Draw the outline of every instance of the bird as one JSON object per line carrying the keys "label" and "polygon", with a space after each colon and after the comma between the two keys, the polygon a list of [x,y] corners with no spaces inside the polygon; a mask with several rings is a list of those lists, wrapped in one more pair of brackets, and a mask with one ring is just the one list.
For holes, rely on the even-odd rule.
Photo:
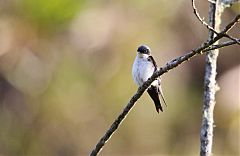
{"label": "bird", "polygon": [[[157,69],[158,68],[156,63],[152,55],[151,56],[151,51],[149,47],[146,45],[140,45],[137,49],[137,54],[132,67],[132,76],[134,81],[137,85],[139,87],[143,85],[143,83],[147,81],[153,74]],[[159,113],[159,111],[162,111],[163,113],[163,110],[159,96],[159,94],[161,98],[165,105],[167,106],[164,98],[161,86],[161,78],[159,77],[157,77],[157,79],[153,81],[149,87],[148,86],[147,91],[149,95],[153,101],[154,102],[157,113]]]}

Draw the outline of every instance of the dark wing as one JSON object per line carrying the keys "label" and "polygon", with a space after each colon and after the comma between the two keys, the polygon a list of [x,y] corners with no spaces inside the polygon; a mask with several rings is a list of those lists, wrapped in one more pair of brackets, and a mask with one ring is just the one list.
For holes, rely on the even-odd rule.
{"label": "dark wing", "polygon": [[[160,101],[159,96],[160,93],[160,96],[165,105],[167,106],[166,102],[165,101],[161,87],[161,83],[160,82],[161,80],[159,76],[158,79],[159,86],[150,86],[147,91],[150,96],[153,100],[154,101],[157,112],[159,112],[159,110],[163,111]],[[148,61],[152,62],[154,66],[154,73],[157,69],[157,65],[153,57],[151,55],[148,57]]]}
{"label": "dark wing", "polygon": [[150,96],[154,102],[156,109],[156,110],[159,114],[159,110],[163,111],[160,101],[159,97],[158,88],[159,87],[155,86],[151,85],[148,89],[147,91]]}
{"label": "dark wing", "polygon": [[148,61],[152,62],[155,68],[154,71],[158,70],[157,69],[157,65],[153,57],[151,55],[148,57]]}
{"label": "dark wing", "polygon": [[159,76],[158,81],[159,85],[158,90],[159,93],[163,102],[164,102],[165,106],[167,106],[167,105],[164,98],[163,92],[161,86],[161,81],[160,83],[161,80]]}

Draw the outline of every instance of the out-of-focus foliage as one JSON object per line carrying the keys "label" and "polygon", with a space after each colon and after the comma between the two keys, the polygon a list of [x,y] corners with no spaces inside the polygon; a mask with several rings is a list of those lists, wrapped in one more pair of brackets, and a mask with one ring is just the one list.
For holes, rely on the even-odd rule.
{"label": "out-of-focus foliage", "polygon": [[[142,0],[126,1],[118,1],[52,0],[0,0],[0,155],[88,155],[98,140],[120,112],[137,89],[131,78],[131,70],[137,47],[143,43],[147,44],[151,47],[153,55],[159,66],[197,46],[208,37],[207,31],[193,15],[190,2],[182,0],[178,1],[146,1]],[[163,88],[168,105],[163,113],[157,114],[153,104],[147,94],[143,95],[117,132],[113,136],[102,152],[103,155],[199,155],[199,133],[200,129],[203,91],[204,57],[200,56],[162,76]],[[239,155],[239,107],[240,103],[239,78],[239,46],[233,46],[221,50],[218,63],[218,80],[221,89],[217,95],[217,102],[215,112],[214,146],[213,151],[215,155]],[[225,11],[223,18],[223,25],[230,21],[238,11],[239,4]],[[199,1],[197,5],[202,16],[208,17],[208,2]],[[239,23],[230,33],[235,37],[239,37]]]}
{"label": "out-of-focus foliage", "polygon": [[57,30],[66,24],[69,24],[69,21],[73,19],[83,6],[84,0],[33,0],[21,0],[15,2],[15,6],[16,12],[28,20],[29,20],[36,24],[43,29],[49,30],[49,28],[52,32],[54,29]]}

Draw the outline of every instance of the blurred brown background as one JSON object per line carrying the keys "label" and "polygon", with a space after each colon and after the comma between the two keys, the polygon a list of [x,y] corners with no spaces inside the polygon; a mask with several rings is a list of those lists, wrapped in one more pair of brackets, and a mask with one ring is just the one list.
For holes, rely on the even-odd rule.
{"label": "blurred brown background", "polygon": [[[181,0],[177,1],[157,0],[146,1],[142,0],[122,1],[116,1],[100,0],[96,1],[76,0],[0,0],[0,156],[7,156],[63,156],[88,155],[97,142],[120,112],[137,89],[136,85],[132,82],[131,70],[137,47],[142,43],[150,45],[159,67],[172,59],[189,51],[198,46],[207,39],[208,31],[200,23],[193,14],[190,1]],[[162,76],[163,88],[168,105],[163,113],[157,114],[152,101],[145,93],[103,150],[101,155],[170,155],[199,155],[199,136],[201,121],[202,100],[203,92],[204,56],[199,56]],[[239,81],[240,77],[240,49],[238,45],[221,49],[218,64],[218,81],[221,89],[217,94],[217,103],[215,109],[215,121],[213,155],[221,155],[232,156],[240,154],[239,149],[240,85]],[[223,27],[240,11],[240,4],[236,4],[231,8],[226,9],[223,16]],[[207,20],[209,6],[207,0],[196,3],[200,13]],[[235,37],[239,37],[239,23],[230,33]]]}

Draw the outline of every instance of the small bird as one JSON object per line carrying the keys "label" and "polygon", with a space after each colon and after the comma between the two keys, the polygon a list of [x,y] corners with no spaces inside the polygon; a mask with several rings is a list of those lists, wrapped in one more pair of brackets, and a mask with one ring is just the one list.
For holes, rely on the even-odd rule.
{"label": "small bird", "polygon": [[[155,61],[151,55],[151,51],[149,47],[145,45],[142,45],[138,47],[137,51],[137,55],[133,64],[132,70],[132,74],[134,82],[139,86],[140,86],[146,81],[150,78],[157,69],[157,65]],[[147,90],[148,93],[154,102],[156,109],[156,110],[159,114],[159,110],[161,110],[163,112],[162,106],[159,97],[159,93],[161,97],[165,105],[166,105],[166,103],[164,99],[161,87],[161,80],[159,76],[156,80],[154,80]]]}

